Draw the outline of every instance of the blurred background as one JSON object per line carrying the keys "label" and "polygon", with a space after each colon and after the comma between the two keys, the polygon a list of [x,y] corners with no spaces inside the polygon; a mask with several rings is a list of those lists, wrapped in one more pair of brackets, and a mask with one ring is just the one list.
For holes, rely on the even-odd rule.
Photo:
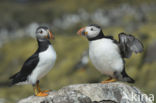
{"label": "blurred background", "polygon": [[40,83],[42,89],[48,89],[56,90],[64,86],[73,84],[86,83],[97,83],[107,78],[96,70],[93,66],[88,58],[88,41],[84,37],[80,37],[76,35],[77,30],[81,27],[85,26],[89,24],[95,23],[101,26],[105,35],[111,35],[118,39],[118,35],[120,32],[124,32],[132,34],[142,41],[144,45],[145,49],[144,53],[136,55],[134,53],[131,59],[126,60],[126,70],[128,74],[136,80],[135,86],[141,89],[143,93],[152,94],[156,94],[156,26],[156,0],[0,0],[0,68],[0,103],[12,103],[16,102],[20,99],[27,97],[33,94],[33,90],[31,85],[18,86],[8,87],[9,82],[8,78],[15,73],[20,70],[25,60],[34,53],[37,47],[37,43],[34,37],[35,33],[35,29],[40,25],[47,25],[53,32],[55,36],[55,40],[51,41],[57,53],[58,58],[54,67],[52,71],[42,79]]}

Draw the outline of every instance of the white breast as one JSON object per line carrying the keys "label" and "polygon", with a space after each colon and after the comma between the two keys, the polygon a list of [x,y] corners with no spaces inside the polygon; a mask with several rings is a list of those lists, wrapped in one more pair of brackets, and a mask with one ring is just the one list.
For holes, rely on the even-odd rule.
{"label": "white breast", "polygon": [[123,67],[123,61],[119,53],[119,49],[117,45],[113,43],[114,42],[110,39],[101,39],[99,40],[91,41],[89,44],[89,55],[91,60],[93,64],[96,68],[97,69],[104,74],[108,75],[113,76],[114,71],[122,71]]}
{"label": "white breast", "polygon": [[44,76],[51,70],[55,63],[56,59],[56,53],[52,46],[53,45],[49,45],[48,49],[47,50],[40,53],[39,54],[39,62],[36,67],[28,78],[29,83],[33,84],[34,83],[38,80],[42,78]]}

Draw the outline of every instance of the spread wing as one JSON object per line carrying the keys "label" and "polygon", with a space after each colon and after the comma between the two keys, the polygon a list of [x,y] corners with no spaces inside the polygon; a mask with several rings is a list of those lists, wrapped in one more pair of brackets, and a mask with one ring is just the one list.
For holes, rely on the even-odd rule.
{"label": "spread wing", "polygon": [[119,45],[121,52],[123,58],[129,58],[132,54],[133,52],[138,53],[142,52],[143,50],[143,44],[140,42],[142,41],[140,41],[133,36],[132,35],[128,35],[124,33],[121,33],[118,35],[119,39]]}
{"label": "spread wing", "polygon": [[17,73],[10,77],[11,80],[12,78],[12,85],[17,83],[20,82],[24,81],[28,78],[27,77],[33,70],[36,66],[39,60],[38,55],[38,53],[36,53],[34,54],[26,60],[24,64],[23,65],[23,66],[20,72]]}

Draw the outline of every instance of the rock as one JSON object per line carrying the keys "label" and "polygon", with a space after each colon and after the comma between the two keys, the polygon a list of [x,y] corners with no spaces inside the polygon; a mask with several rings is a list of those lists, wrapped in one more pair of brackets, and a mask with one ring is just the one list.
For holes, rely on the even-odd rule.
{"label": "rock", "polygon": [[98,83],[94,84],[80,84],[67,86],[57,91],[53,91],[49,92],[49,95],[45,97],[41,97],[31,96],[27,98],[21,100],[17,103],[152,103],[151,99],[150,101],[147,95],[142,93],[140,90],[133,86],[128,85],[123,83],[115,82],[117,83],[112,83],[102,84]]}

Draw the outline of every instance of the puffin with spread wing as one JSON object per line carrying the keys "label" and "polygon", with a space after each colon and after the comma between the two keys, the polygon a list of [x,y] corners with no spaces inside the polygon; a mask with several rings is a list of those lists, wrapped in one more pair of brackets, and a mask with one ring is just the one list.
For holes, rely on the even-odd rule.
{"label": "puffin with spread wing", "polygon": [[102,73],[110,77],[110,78],[104,81],[102,81],[102,83],[106,83],[113,82],[117,80],[126,82],[130,83],[134,83],[136,81],[133,79],[129,76],[128,75],[125,70],[125,63],[124,58],[130,58],[133,52],[137,53],[141,53],[143,50],[143,44],[137,39],[132,35],[124,34],[126,33],[121,33],[118,35],[119,39],[119,41],[114,40],[112,36],[107,36],[103,34],[101,27],[95,24],[93,24],[82,28],[77,32],[79,35],[83,35],[88,39],[89,43],[89,56],[92,62],[96,69],[97,69]]}

